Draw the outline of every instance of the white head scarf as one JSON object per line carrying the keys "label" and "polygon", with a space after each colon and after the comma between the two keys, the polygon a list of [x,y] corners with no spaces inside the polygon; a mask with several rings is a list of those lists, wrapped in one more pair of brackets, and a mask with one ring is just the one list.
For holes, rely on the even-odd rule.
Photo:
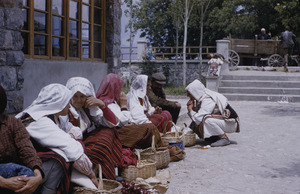
{"label": "white head scarf", "polygon": [[[92,84],[88,79],[81,77],[71,77],[67,82],[66,87],[70,90],[72,91],[72,97],[76,92],[80,92],[86,96],[91,96],[96,97],[94,88]],[[99,109],[100,108],[95,106],[89,108],[91,116],[95,116],[99,113],[100,114],[103,112]],[[72,109],[71,111],[73,112]]]}
{"label": "white head scarf", "polygon": [[133,81],[131,86],[130,91],[129,93],[134,96],[136,96],[140,98],[144,98],[146,96],[147,90],[147,86],[148,76],[146,75],[138,75],[134,81]]}
{"label": "white head scarf", "polygon": [[224,114],[224,110],[226,107],[228,103],[228,102],[227,98],[223,95],[219,93],[212,91],[206,88],[205,87],[200,81],[196,79],[185,88],[197,101],[201,102],[205,97],[209,97],[213,99],[213,101],[217,104],[221,114]]}
{"label": "white head scarf", "polygon": [[72,97],[72,92],[66,87],[64,85],[55,83],[56,84],[51,84],[46,86],[42,88],[38,96],[29,107],[28,107],[22,112],[15,116],[18,118],[22,117],[23,115],[27,113],[35,120],[37,120],[41,118],[46,115],[49,115],[58,113],[64,109],[67,106],[69,102]]}

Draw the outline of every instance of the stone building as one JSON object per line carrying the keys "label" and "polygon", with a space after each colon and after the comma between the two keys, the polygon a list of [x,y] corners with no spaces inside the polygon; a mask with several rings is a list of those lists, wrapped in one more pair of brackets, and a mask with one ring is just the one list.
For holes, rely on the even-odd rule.
{"label": "stone building", "polygon": [[121,0],[0,0],[0,82],[7,92],[8,98],[8,104],[7,113],[15,113],[19,112],[30,104],[36,97],[41,88],[50,83],[58,83],[65,84],[70,77],[77,76],[82,76],[88,78],[93,84],[96,90],[104,76],[109,72],[117,72],[121,64],[120,55],[120,44]]}

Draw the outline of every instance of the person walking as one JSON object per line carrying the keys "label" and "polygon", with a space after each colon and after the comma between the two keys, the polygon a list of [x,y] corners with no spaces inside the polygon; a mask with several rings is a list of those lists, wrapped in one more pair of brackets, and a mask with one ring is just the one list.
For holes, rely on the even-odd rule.
{"label": "person walking", "polygon": [[294,45],[294,40],[296,37],[296,36],[292,31],[291,33],[290,28],[291,27],[287,26],[285,27],[285,31],[281,33],[282,47],[284,51],[284,63],[285,71],[288,71],[287,67],[289,62],[288,60],[290,55],[292,55],[292,53]]}

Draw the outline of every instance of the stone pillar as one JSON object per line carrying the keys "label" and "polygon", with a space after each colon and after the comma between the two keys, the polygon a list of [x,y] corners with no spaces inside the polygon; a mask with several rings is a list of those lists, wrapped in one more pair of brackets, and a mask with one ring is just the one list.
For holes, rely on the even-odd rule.
{"label": "stone pillar", "polygon": [[[216,48],[217,53],[222,54],[225,58],[226,61],[228,61],[229,57],[229,45],[230,41],[228,40],[216,40],[216,42],[217,50]],[[228,63],[224,62],[224,63],[221,67],[221,74],[225,74],[229,72],[229,68]]]}
{"label": "stone pillar", "polygon": [[147,42],[145,41],[138,41],[137,44],[137,59],[138,61],[142,61],[146,54]]}
{"label": "stone pillar", "polygon": [[23,43],[23,39],[19,30],[23,28],[22,0],[0,0],[0,83],[6,91],[8,99],[8,105],[5,112],[9,114],[13,114],[22,111],[23,107],[23,96],[21,91],[23,82],[23,78],[22,74],[21,67],[24,61],[24,55],[22,51]]}
{"label": "stone pillar", "polygon": [[122,63],[121,60],[121,47],[120,49],[121,43],[121,18],[122,14],[121,5],[121,1],[119,0],[110,0],[106,1],[106,28],[105,49],[105,55],[106,61],[108,64],[108,71],[114,73],[118,74]]}

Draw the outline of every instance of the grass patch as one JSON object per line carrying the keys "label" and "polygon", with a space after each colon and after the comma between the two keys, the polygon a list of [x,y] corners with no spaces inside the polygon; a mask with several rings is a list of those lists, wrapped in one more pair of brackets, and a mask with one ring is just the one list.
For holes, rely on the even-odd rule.
{"label": "grass patch", "polygon": [[186,91],[184,86],[180,86],[176,87],[172,86],[166,86],[165,88],[164,86],[164,90],[166,94],[167,95],[182,96],[186,96]]}
{"label": "grass patch", "polygon": [[[173,86],[166,86],[163,88],[166,94],[166,95],[177,96],[186,96],[186,91],[184,86],[175,87]],[[130,90],[130,88],[128,87],[123,86],[122,91],[126,93],[127,94]]]}

